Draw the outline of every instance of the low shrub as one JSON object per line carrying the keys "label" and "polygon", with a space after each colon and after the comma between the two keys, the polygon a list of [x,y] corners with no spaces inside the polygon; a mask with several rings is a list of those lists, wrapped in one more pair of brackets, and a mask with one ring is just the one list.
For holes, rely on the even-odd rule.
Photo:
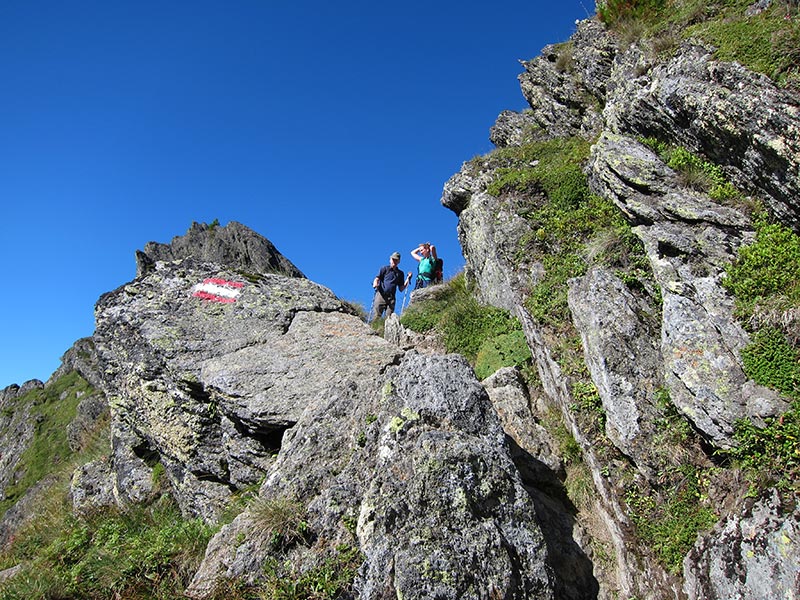
{"label": "low shrub", "polygon": [[598,17],[603,23],[612,26],[631,21],[640,21],[657,13],[668,3],[664,0],[598,0],[596,4]]}
{"label": "low shrub", "polygon": [[523,330],[516,330],[511,332],[489,338],[482,343],[477,353],[475,364],[475,372],[478,378],[482,380],[503,367],[517,366],[523,368],[531,362],[531,354]]}
{"label": "low shrub", "polygon": [[276,548],[287,548],[299,542],[303,541],[308,533],[308,526],[305,508],[301,503],[293,499],[281,497],[273,499],[258,498],[253,501],[249,509],[256,527],[270,535],[270,544]]}
{"label": "low shrub", "polygon": [[727,179],[721,167],[681,147],[665,143],[654,138],[642,138],[641,142],[655,151],[670,168],[678,172],[686,186],[704,192],[713,200],[720,202],[728,202],[743,201],[742,195]]}
{"label": "low shrub", "polygon": [[758,305],[769,304],[771,308],[787,310],[794,307],[800,307],[800,237],[787,227],[769,222],[766,216],[760,214],[755,220],[756,238],[753,243],[740,249],[737,259],[727,270],[723,285],[735,295],[738,315],[746,322]]}

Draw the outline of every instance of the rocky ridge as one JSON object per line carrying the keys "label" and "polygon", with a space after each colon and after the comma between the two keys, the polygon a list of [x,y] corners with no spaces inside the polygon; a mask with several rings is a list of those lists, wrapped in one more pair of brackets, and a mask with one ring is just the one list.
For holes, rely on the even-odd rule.
{"label": "rocky ridge", "polygon": [[[77,433],[110,413],[109,455],[79,467],[72,478],[71,499],[77,514],[150,502],[165,491],[175,498],[184,516],[214,524],[249,489],[256,497],[214,536],[185,593],[189,598],[212,598],[220,585],[232,581],[258,585],[268,565],[291,565],[290,573],[304,573],[353,548],[359,563],[349,595],[355,598],[749,598],[798,597],[800,509],[796,500],[771,490],[756,499],[745,498],[745,488],[724,471],[709,484],[709,496],[721,519],[684,556],[682,572],[669,571],[636,537],[626,495],[632,486],[654,486],[681,461],[668,453],[660,424],[677,416],[695,433],[679,459],[700,466],[713,466],[715,450],[734,446],[733,425],[741,417],[760,423],[788,409],[788,399],[747,379],[739,354],[751,339],[734,315],[732,298],[721,284],[725,268],[755,235],[750,213],[741,206],[723,204],[687,186],[640,138],[670,139],[717,162],[737,186],[762,199],[773,215],[800,231],[798,196],[800,113],[796,96],[737,66],[714,61],[710,49],[688,42],[662,63],[635,45],[624,49],[597,21],[583,21],[570,41],[568,69],[560,67],[564,46],[551,46],[523,66],[520,85],[531,110],[501,113],[490,135],[499,148],[517,148],[541,139],[586,138],[593,144],[585,169],[592,191],[614,203],[640,240],[653,280],[631,289],[616,270],[598,263],[568,283],[568,310],[605,417],[601,433],[576,410],[576,375],[566,369],[553,332],[530,315],[525,298],[547,270],[540,260],[519,252],[521,241],[537,237],[525,209],[549,200],[542,189],[490,194],[498,169],[490,158],[471,161],[445,185],[441,202],[459,215],[459,235],[467,265],[466,272],[484,302],[512,311],[522,324],[540,382],[534,387],[509,367],[479,383],[467,361],[389,319],[384,340],[331,291],[308,280],[265,239],[236,222],[223,227],[197,224],[169,244],[148,244],[137,255],[137,278],[98,299],[94,336],[76,343],[51,381],[9,387],[0,394],[0,435],[5,489],[34,433],[28,411],[16,401],[74,371],[103,394],[82,399],[71,427]],[[564,489],[572,465],[548,425],[554,411],[578,446],[588,477],[589,501],[577,507]],[[303,534],[282,543],[263,519],[262,508],[289,501],[303,510]],[[27,504],[24,497],[3,518],[4,541],[11,539]]]}
{"label": "rocky ridge", "polygon": [[[569,281],[568,303],[572,325],[580,336],[586,366],[602,403],[606,436],[644,480],[656,482],[668,465],[658,445],[668,410],[676,409],[700,437],[690,462],[712,465],[714,450],[734,446],[734,423],[741,418],[760,423],[789,409],[789,399],[746,378],[740,354],[751,338],[734,316],[734,300],[722,284],[725,267],[733,262],[740,247],[753,241],[754,229],[747,207],[721,203],[685,184],[641,138],[655,137],[703,154],[718,165],[739,188],[762,200],[774,217],[797,231],[800,122],[797,96],[738,65],[714,61],[711,48],[685,41],[667,61],[656,60],[645,46],[620,47],[599,22],[585,20],[567,45],[545,47],[540,57],[525,63],[520,86],[531,108],[521,113],[502,113],[491,134],[499,148],[512,148],[547,139],[585,138],[593,142],[586,170],[592,192],[615,203],[642,244],[657,288],[634,292],[614,270],[598,265]],[[542,203],[541,190],[492,192],[489,185],[500,175],[490,158],[468,162],[445,186],[441,203],[459,215],[459,232],[468,271],[484,301],[515,312],[523,324],[539,373],[545,398],[562,413],[590,466],[598,498],[593,521],[593,535],[610,540],[616,563],[605,573],[595,567],[606,593],[642,598],[797,597],[798,545],[770,542],[776,528],[796,529],[800,515],[796,497],[788,504],[769,494],[754,504],[738,494],[715,498],[723,516],[717,528],[701,538],[684,562],[684,581],[665,572],[626,534],[633,525],[626,510],[625,491],[609,480],[607,456],[575,415],[574,377],[564,372],[556,357],[559,351],[546,328],[530,316],[524,298],[544,275],[543,263],[519,256],[520,242],[541,235],[524,215],[526,207]],[[760,552],[731,555],[727,548],[758,543]],[[745,535],[739,523],[769,513]],[[658,397],[666,392],[671,402],[665,407]],[[795,575],[781,576],[783,568]]]}

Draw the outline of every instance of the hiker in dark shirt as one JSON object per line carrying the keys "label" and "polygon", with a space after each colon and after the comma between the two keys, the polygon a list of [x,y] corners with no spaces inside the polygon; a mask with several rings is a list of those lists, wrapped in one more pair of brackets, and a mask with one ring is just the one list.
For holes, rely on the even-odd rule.
{"label": "hiker in dark shirt", "polygon": [[396,290],[404,291],[410,282],[413,273],[409,272],[404,280],[403,273],[398,267],[401,257],[399,253],[395,251],[390,258],[390,264],[382,267],[373,282],[373,287],[375,291],[373,306],[374,317],[390,316],[394,311]]}

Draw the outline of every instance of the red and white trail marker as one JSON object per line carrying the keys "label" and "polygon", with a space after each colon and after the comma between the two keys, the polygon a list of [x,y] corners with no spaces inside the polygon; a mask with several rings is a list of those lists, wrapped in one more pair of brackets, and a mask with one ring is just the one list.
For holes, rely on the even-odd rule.
{"label": "red and white trail marker", "polygon": [[193,286],[191,291],[193,296],[205,300],[222,303],[234,303],[245,283],[216,278],[209,278]]}

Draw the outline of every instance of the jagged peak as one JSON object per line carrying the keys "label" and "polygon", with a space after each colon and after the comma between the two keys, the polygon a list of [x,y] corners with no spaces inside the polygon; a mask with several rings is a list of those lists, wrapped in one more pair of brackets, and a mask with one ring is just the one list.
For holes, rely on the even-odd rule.
{"label": "jagged peak", "polygon": [[216,222],[209,224],[193,222],[186,234],[174,237],[170,243],[148,242],[142,250],[136,250],[137,278],[141,277],[154,270],[156,263],[160,261],[170,261],[193,258],[207,262],[212,262],[224,267],[256,274],[276,273],[294,277],[305,278],[304,274],[290,261],[267,239],[244,225],[232,220],[226,226],[221,226]]}

